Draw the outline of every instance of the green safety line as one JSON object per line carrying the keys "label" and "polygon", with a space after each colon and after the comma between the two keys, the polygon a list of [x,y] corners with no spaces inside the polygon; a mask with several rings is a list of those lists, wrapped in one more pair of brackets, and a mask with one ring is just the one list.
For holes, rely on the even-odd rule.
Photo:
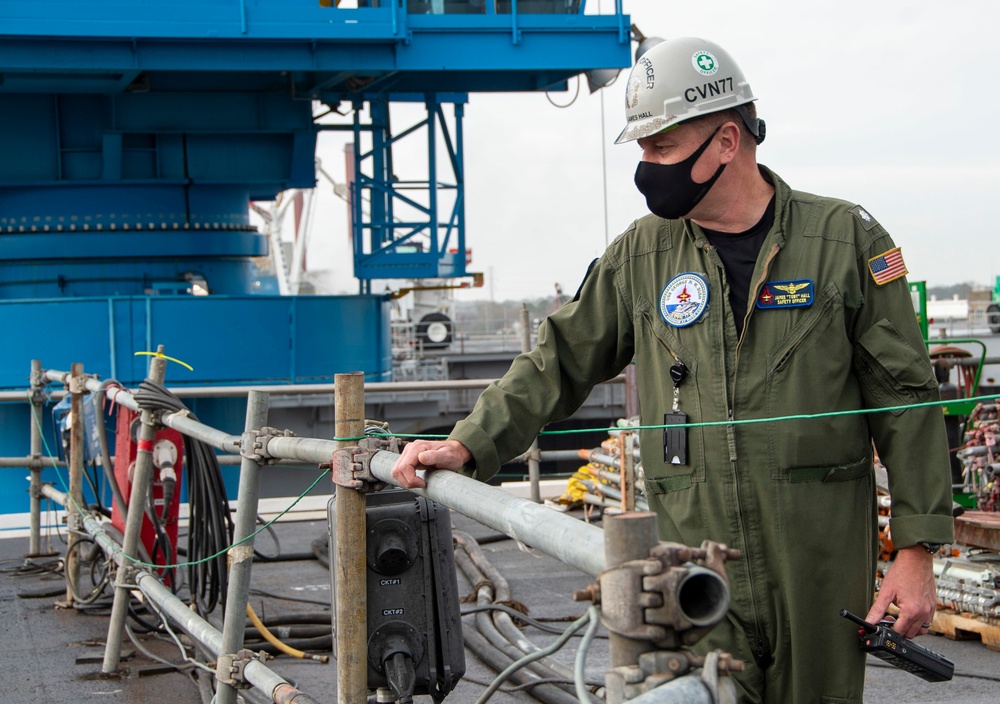
{"label": "green safety line", "polygon": [[[684,428],[713,427],[781,422],[900,411],[912,409],[943,406],[956,403],[975,403],[998,400],[1000,394],[996,394],[960,399],[943,400],[885,407],[782,416],[778,417],[699,422],[694,423],[649,425],[540,431],[538,435],[565,435],[626,430],[661,430],[667,427]],[[273,519],[242,540],[235,543],[231,547],[246,543],[275,523],[308,494],[331,471],[327,469],[299,496]],[[45,438],[34,404],[29,404],[48,456],[53,462],[53,466],[67,496],[81,514],[87,512],[77,504],[67,487]],[[119,547],[117,552],[133,563],[146,568],[159,569],[186,567],[208,562],[227,552],[229,548],[198,561],[163,565],[146,563],[124,554]],[[444,439],[448,435],[379,433],[378,437],[393,437],[415,439]],[[334,441],[353,442],[372,436],[356,436],[331,439]]]}
{"label": "green safety line", "polygon": [[[164,565],[145,562],[137,558],[127,555],[120,547],[116,546],[111,550],[134,564],[142,567],[157,570],[193,566],[209,562],[226,553],[230,549],[250,541],[262,532],[270,527],[299,503],[326,475],[330,473],[330,469],[326,469],[318,476],[314,482],[291,503],[271,520],[265,523],[258,529],[243,539],[235,542],[231,546],[212,555],[197,561],[168,564]],[[49,447],[34,405],[31,404],[32,413],[35,423],[38,428],[47,454],[46,458],[52,460],[52,467],[66,495],[81,516],[88,512],[80,506],[71,494],[54,456]]]}
{"label": "green safety line", "polygon": [[[911,409],[990,401],[1000,399],[1000,394],[989,395],[966,398],[926,402],[883,407],[761,418],[698,422],[679,424],[669,424],[606,427],[559,430],[542,430],[537,435],[564,435],[627,430],[661,430],[665,428],[691,428],[759,424],[798,420],[805,420],[899,411]],[[440,439],[450,437],[446,435],[420,434],[400,434],[386,433],[386,437],[393,437],[419,439]],[[356,441],[364,438],[358,437],[332,438],[336,441]]]}

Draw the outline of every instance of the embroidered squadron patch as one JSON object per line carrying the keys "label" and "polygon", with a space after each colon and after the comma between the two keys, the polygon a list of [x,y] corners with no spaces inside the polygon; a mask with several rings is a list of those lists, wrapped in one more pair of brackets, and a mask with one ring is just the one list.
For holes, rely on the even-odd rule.
{"label": "embroidered squadron patch", "polygon": [[661,315],[666,323],[677,328],[686,327],[698,321],[707,308],[709,297],[709,287],[705,278],[698,274],[687,272],[676,276],[668,282],[661,293],[659,306]]}
{"label": "embroidered squadron patch", "polygon": [[762,309],[798,307],[812,306],[814,298],[814,285],[812,280],[773,281],[765,283],[756,299],[756,307]]}
{"label": "embroidered squadron patch", "polygon": [[868,267],[875,283],[880,286],[902,277],[908,273],[900,248],[897,247],[868,260]]}

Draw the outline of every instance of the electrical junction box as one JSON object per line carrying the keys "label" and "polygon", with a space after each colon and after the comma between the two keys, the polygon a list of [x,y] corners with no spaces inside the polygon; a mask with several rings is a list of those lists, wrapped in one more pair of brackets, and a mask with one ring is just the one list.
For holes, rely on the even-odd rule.
{"label": "electrical junction box", "polygon": [[[424,694],[439,702],[453,689],[465,672],[464,648],[450,516],[448,508],[404,490],[388,490],[366,495],[367,582],[368,688],[391,691],[396,701],[411,701],[408,696]],[[337,636],[335,543],[339,539],[354,539],[335,535],[336,507],[334,497],[328,505],[330,539],[334,642]]]}
{"label": "electrical junction box", "polygon": [[[141,541],[153,564],[164,565],[176,563],[178,538],[178,523],[180,507],[185,445],[183,436],[177,431],[169,428],[160,428],[156,432],[151,451],[153,458],[153,470],[151,490],[151,508],[155,512],[162,536],[145,510],[141,530]],[[125,407],[118,407],[115,443],[115,478],[126,502],[130,499],[133,472],[138,453],[139,414]],[[127,511],[115,501],[112,506],[112,526],[124,535]],[[168,476],[172,478],[172,490],[165,490],[169,484]],[[164,539],[168,545],[161,545]]]}

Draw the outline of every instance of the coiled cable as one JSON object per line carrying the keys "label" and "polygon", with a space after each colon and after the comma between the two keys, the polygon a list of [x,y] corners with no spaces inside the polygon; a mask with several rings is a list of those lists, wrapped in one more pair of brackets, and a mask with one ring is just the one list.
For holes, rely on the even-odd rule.
{"label": "coiled cable", "polygon": [[[190,515],[187,556],[188,562],[188,583],[192,600],[200,614],[207,615],[220,605],[224,607],[228,581],[226,549],[231,545],[234,527],[218,460],[213,448],[202,441],[188,437],[185,442],[185,461],[188,468],[188,499]],[[163,386],[147,379],[141,383],[133,397],[142,410],[173,412],[185,411],[192,420],[198,420],[178,397]]]}

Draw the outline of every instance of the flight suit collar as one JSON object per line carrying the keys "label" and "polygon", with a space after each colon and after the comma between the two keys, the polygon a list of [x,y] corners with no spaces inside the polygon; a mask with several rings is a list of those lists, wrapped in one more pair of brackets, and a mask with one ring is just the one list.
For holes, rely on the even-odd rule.
{"label": "flight suit collar", "polygon": [[[767,249],[776,244],[780,248],[784,247],[786,240],[785,235],[789,213],[789,204],[792,194],[792,190],[780,177],[767,167],[759,164],[758,167],[762,176],[775,187],[775,214],[774,223],[764,245]],[[684,232],[698,248],[704,248],[709,244],[702,228],[690,220],[682,220]]]}

